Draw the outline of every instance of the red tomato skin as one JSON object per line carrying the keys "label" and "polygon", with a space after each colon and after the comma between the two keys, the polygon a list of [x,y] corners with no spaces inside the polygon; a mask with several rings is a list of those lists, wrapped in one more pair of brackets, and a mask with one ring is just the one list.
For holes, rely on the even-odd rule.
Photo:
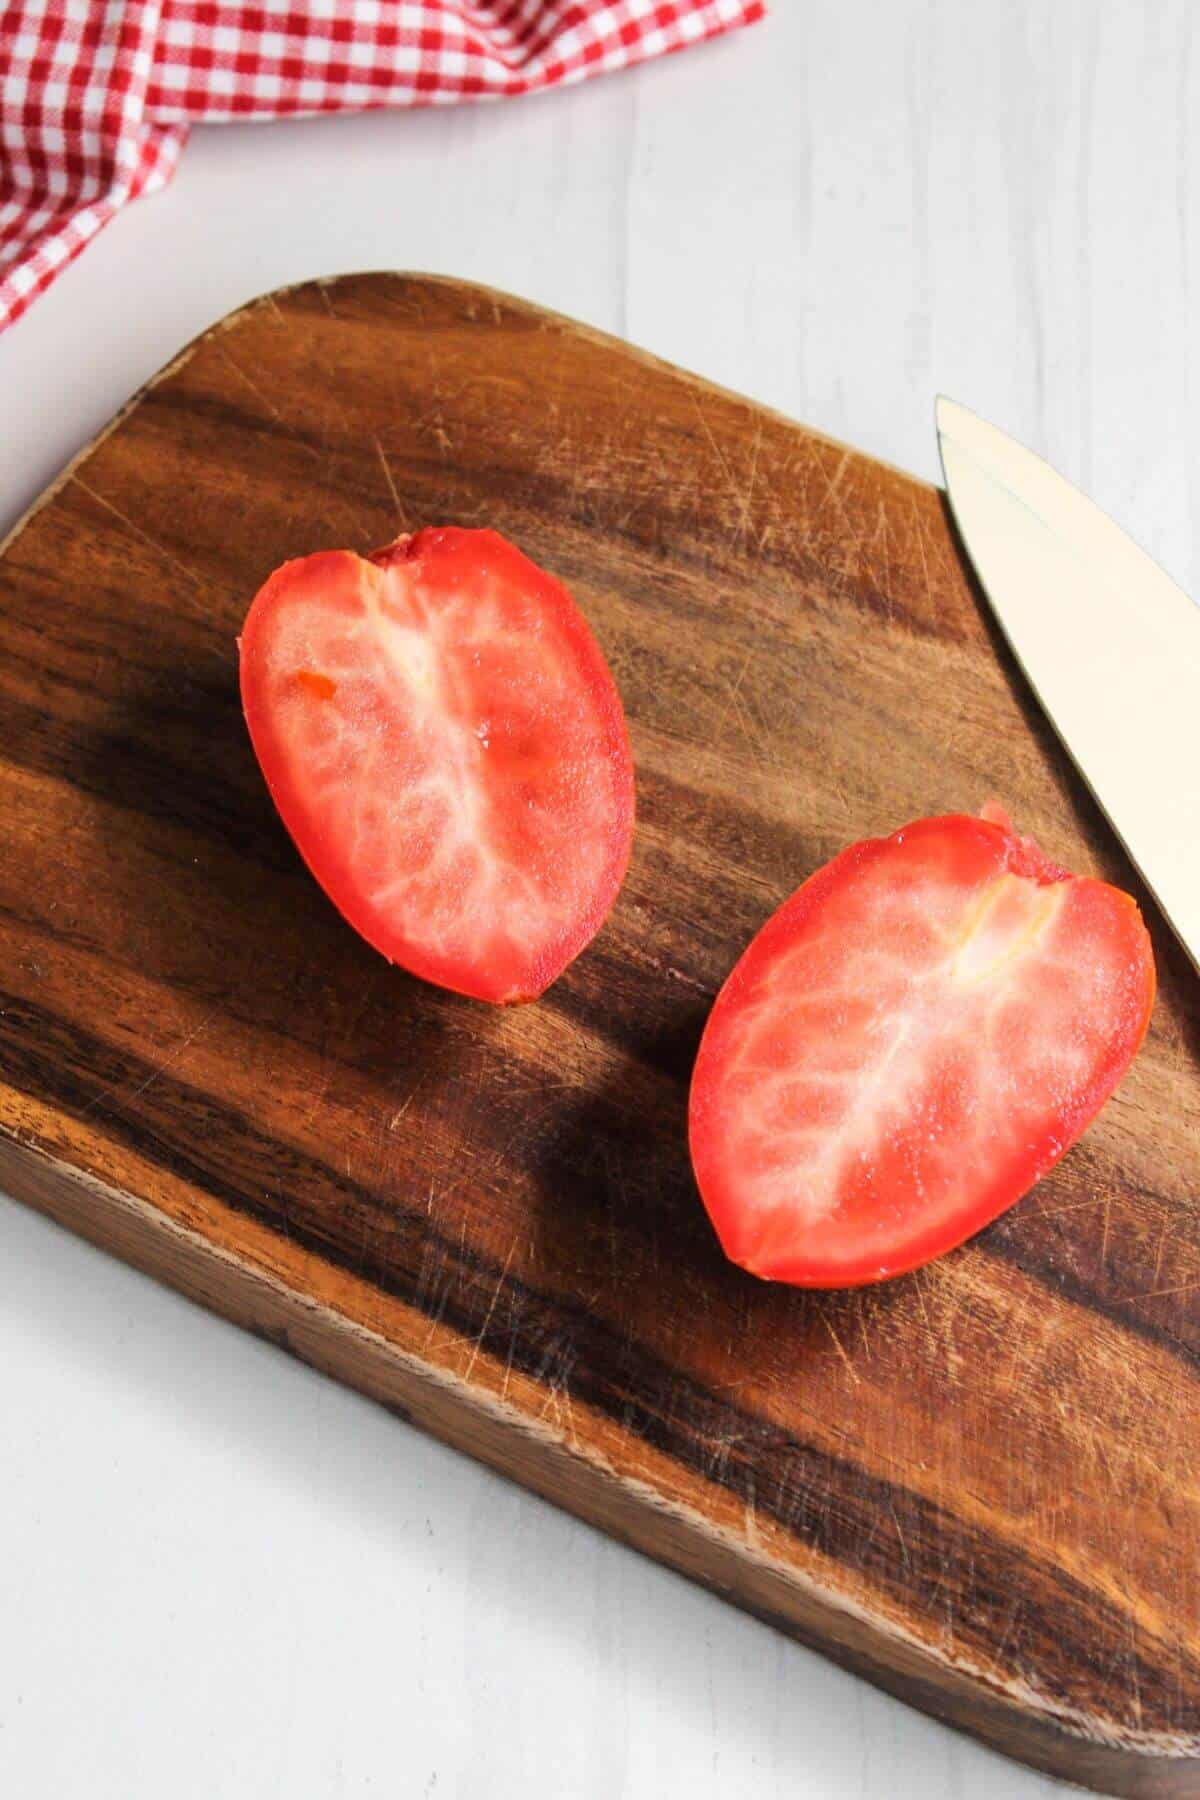
{"label": "red tomato skin", "polygon": [[[284,563],[271,574],[253,600],[238,641],[241,701],[248,731],[271,797],[305,864],[342,916],[382,956],[420,978],[467,997],[494,1004],[519,1004],[537,999],[594,937],[610,913],[624,878],[631,853],[635,811],[634,769],[628,731],[620,696],[600,648],[567,589],[494,530],[430,526],[361,557],[349,550],[321,551]],[[402,920],[381,921],[363,902],[340,845],[306,823],[305,795],[280,747],[261,677],[261,645],[273,614],[307,588],[320,591],[324,605],[353,606],[350,599],[365,563],[383,569],[418,559],[453,566],[460,560],[513,581],[537,601],[571,650],[575,668],[602,723],[614,806],[606,830],[602,871],[585,904],[554,941],[531,946],[528,954],[493,964],[443,956],[413,938]]]}
{"label": "red tomato skin", "polygon": [[[864,840],[850,846],[817,871],[774,913],[747,947],[718,994],[707,1021],[694,1067],[689,1102],[689,1148],[700,1194],[727,1257],[758,1277],[802,1287],[829,1288],[865,1286],[902,1275],[961,1245],[1020,1199],[1075,1143],[1117,1087],[1145,1037],[1156,993],[1156,974],[1149,936],[1132,897],[1098,880],[1074,877],[1049,860],[1031,839],[1018,837],[1002,809],[990,803],[982,816],[956,815],[919,820],[886,838]],[[956,1215],[907,1232],[904,1243],[883,1259],[867,1256],[857,1263],[822,1255],[819,1243],[805,1244],[802,1229],[790,1251],[777,1245],[765,1256],[747,1244],[743,1206],[721,1149],[724,1132],[718,1093],[727,1029],[763,968],[801,937],[822,906],[852,874],[885,856],[891,846],[937,837],[955,839],[962,855],[983,852],[1010,872],[1049,885],[1068,882],[1086,923],[1089,904],[1127,934],[1128,983],[1107,1051],[1086,1083],[1059,1114],[1053,1134],[1045,1134],[978,1187],[972,1203]]]}

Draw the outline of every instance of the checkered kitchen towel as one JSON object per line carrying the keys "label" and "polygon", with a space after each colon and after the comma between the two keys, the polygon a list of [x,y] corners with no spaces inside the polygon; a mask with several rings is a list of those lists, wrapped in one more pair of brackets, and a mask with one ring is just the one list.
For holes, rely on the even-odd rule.
{"label": "checkered kitchen towel", "polygon": [[129,199],[163,186],[172,174],[192,123],[517,95],[677,50],[762,16],[765,0],[263,0],[248,6],[223,0],[0,0],[0,329],[12,322]]}

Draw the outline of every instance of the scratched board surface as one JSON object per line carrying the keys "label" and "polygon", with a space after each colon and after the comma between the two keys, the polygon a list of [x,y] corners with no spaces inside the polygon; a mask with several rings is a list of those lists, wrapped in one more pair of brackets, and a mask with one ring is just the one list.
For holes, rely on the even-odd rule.
{"label": "scratched board surface", "polygon": [[[1200,1383],[1200,1019],[1197,985],[1148,903],[1163,989],[1145,1050],[1115,1100],[1051,1178],[973,1243],[922,1272],[870,1291],[808,1294],[760,1284],[722,1261],[691,1182],[683,1133],[689,1068],[710,1001],[748,938],[786,894],[848,840],[998,795],[1056,859],[1140,890],[986,623],[937,492],[590,331],[484,290],[429,278],[374,275],[297,288],[248,307],[201,340],[144,393],[15,533],[0,564],[0,1186],[907,1697],[1028,1759],[1120,1793],[1200,1793]],[[252,593],[276,563],[322,546],[372,547],[425,521],[495,525],[573,587],[625,696],[637,764],[639,823],[630,874],[609,925],[539,1004],[492,1011],[390,969],[345,927],[303,868],[269,803],[238,712],[234,639]]]}

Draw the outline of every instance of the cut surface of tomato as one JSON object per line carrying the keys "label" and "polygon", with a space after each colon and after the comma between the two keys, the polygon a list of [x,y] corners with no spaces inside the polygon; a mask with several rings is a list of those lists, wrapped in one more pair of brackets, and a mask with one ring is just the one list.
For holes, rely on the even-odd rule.
{"label": "cut surface of tomato", "polygon": [[1148,935],[1132,898],[1101,881],[1070,876],[1014,831],[998,807],[977,818],[960,815],[922,820],[884,839],[856,843],[811,877],[767,922],[735,966],[710,1013],[694,1069],[690,1101],[690,1147],[699,1189],[727,1256],[761,1277],[812,1286],[855,1285],[902,1273],[957,1245],[1017,1200],[1076,1140],[1112,1092],[1142,1041],[1154,998],[1155,973]]}
{"label": "cut surface of tomato", "polygon": [[621,702],[602,653],[567,590],[494,531],[431,527],[364,558],[348,551],[322,552],[282,565],[256,595],[239,641],[242,703],[257,757],[282,818],[313,874],[351,925],[386,957],[430,981],[485,1001],[518,1001],[540,994],[592,938],[614,903],[630,854],[634,806],[632,760]]}

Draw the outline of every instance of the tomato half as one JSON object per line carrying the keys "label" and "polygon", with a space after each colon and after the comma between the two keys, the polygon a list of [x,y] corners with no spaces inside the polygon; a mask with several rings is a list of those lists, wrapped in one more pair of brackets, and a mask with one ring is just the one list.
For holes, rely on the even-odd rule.
{"label": "tomato half", "polygon": [[1156,988],[1150,941],[1133,899],[1101,881],[1071,877],[1013,831],[1005,815],[992,807],[983,816],[924,819],[887,838],[856,843],[815,874],[768,921],[738,962],[714,1004],[694,1068],[690,1104],[690,1149],[699,1189],[727,1256],[759,1276],[809,1286],[857,1285],[909,1271],[964,1240],[1022,1196],[1080,1135],[1114,1089],[1143,1040]]}
{"label": "tomato half", "polygon": [[615,901],[629,858],[634,814],[633,763],[620,699],[601,651],[566,589],[493,531],[435,527],[401,539],[367,559],[345,550],[319,553],[282,565],[256,595],[239,641],[242,701],[251,738],[278,811],[313,874],[346,919],[383,955],[430,981],[483,1000],[508,1003],[538,996],[593,937]]}

